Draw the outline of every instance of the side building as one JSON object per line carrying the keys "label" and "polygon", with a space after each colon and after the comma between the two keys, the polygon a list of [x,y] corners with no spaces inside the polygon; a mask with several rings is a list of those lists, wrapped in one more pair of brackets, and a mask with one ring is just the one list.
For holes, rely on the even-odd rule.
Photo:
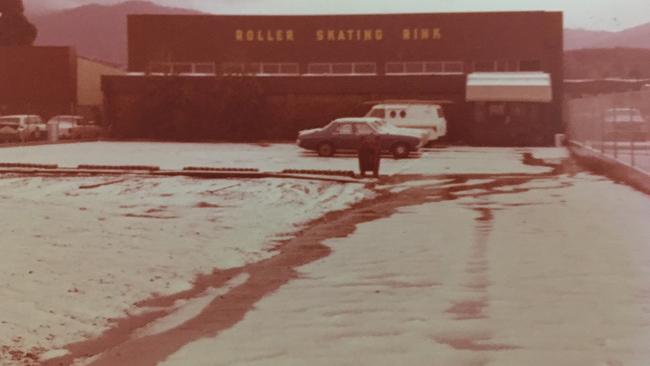
{"label": "side building", "polygon": [[68,114],[75,110],[77,97],[77,59],[74,49],[69,47],[0,47],[0,115],[15,114],[39,114],[46,118],[58,114]]}
{"label": "side building", "polygon": [[448,140],[460,143],[509,145],[551,143],[554,134],[561,130],[563,25],[561,12],[486,12],[472,13],[294,16],[134,15],[128,17],[129,75],[104,77],[103,82],[107,116],[118,136],[201,139],[293,138],[299,129],[325,125],[331,118],[363,114],[369,109],[368,101],[391,99],[444,100],[449,127]]}

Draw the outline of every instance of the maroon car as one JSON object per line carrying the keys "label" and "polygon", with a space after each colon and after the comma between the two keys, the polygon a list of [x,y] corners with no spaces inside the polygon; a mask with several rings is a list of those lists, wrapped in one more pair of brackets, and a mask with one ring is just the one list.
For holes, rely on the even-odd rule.
{"label": "maroon car", "polygon": [[297,141],[297,145],[305,149],[315,151],[321,156],[331,156],[337,152],[357,151],[362,135],[376,135],[380,137],[382,151],[391,153],[396,159],[407,157],[410,153],[418,150],[426,142],[426,137],[423,132],[403,129],[388,125],[383,119],[368,117],[361,118],[342,118],[334,120],[326,126],[321,128],[300,131]]}

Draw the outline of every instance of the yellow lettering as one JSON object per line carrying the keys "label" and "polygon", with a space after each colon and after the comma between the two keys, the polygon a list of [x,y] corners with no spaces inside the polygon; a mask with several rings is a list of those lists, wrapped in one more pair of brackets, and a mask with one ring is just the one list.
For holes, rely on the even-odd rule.
{"label": "yellow lettering", "polygon": [[284,32],[281,30],[276,30],[276,37],[275,37],[277,41],[283,41],[284,39]]}
{"label": "yellow lettering", "polygon": [[433,31],[432,39],[442,39],[441,29],[439,28],[435,28],[431,30]]}
{"label": "yellow lettering", "polygon": [[318,30],[317,29],[316,36],[317,41],[323,41],[325,39],[324,32],[323,30]]}
{"label": "yellow lettering", "polygon": [[405,40],[410,40],[411,38],[411,34],[410,29],[403,29],[402,32],[402,39]]}
{"label": "yellow lettering", "polygon": [[243,41],[244,39],[244,32],[241,30],[239,29],[235,31],[235,37],[236,41]]}
{"label": "yellow lettering", "polygon": [[256,34],[257,36],[257,41],[261,41],[260,42],[264,41],[264,38],[261,30],[258,30]]}
{"label": "yellow lettering", "polygon": [[287,41],[294,41],[294,31],[292,30],[287,30],[286,33],[286,37]]}
{"label": "yellow lettering", "polygon": [[372,30],[364,30],[363,33],[363,40],[366,41],[371,41],[373,35]]}
{"label": "yellow lettering", "polygon": [[358,41],[362,40],[362,34],[361,30],[356,30],[356,40]]}
{"label": "yellow lettering", "polygon": [[375,31],[375,40],[379,41],[383,40],[383,30],[379,29],[378,29],[376,30]]}
{"label": "yellow lettering", "polygon": [[271,42],[275,41],[273,34],[271,30],[267,30],[266,33],[266,37],[267,41]]}
{"label": "yellow lettering", "polygon": [[428,40],[430,37],[429,29],[426,28],[422,28],[424,29],[421,29],[420,34],[422,40]]}
{"label": "yellow lettering", "polygon": [[253,41],[255,40],[255,36],[254,31],[250,30],[249,29],[246,33],[246,40],[249,41]]}
{"label": "yellow lettering", "polygon": [[327,33],[327,39],[328,41],[332,41],[336,40],[335,33],[333,30],[328,30]]}
{"label": "yellow lettering", "polygon": [[340,41],[344,41],[346,40],[344,31],[343,30],[339,30],[337,40]]}
{"label": "yellow lettering", "polygon": [[347,31],[347,39],[349,40],[353,40],[354,30],[350,29],[348,30]]}

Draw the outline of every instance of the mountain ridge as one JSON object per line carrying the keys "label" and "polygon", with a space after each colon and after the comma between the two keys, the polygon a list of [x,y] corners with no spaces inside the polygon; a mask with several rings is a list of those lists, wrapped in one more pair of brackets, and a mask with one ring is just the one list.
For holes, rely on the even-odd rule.
{"label": "mountain ridge", "polygon": [[112,5],[94,4],[88,4],[73,8],[53,11],[39,16],[34,16],[31,20],[39,30],[39,35],[36,41],[35,45],[67,45],[75,47],[79,55],[92,59],[102,60],[106,62],[123,66],[127,65],[127,14],[204,14],[197,11],[187,9],[161,6],[149,1],[135,0]]}
{"label": "mountain ridge", "polygon": [[[32,15],[30,19],[39,28],[39,34],[35,45],[67,45],[74,46],[80,56],[115,64],[125,67],[127,63],[127,33],[126,18],[128,14],[207,14],[195,10],[159,5],[151,1],[141,0],[131,0],[118,3],[104,4],[87,4],[76,7],[48,11],[39,15]],[[647,23],[617,32],[609,31],[597,31],[581,29],[564,29],[564,43],[565,53],[575,50],[617,48],[650,49],[650,23]],[[58,4],[63,4],[65,0],[32,0],[31,7],[33,11],[46,9],[49,3],[53,9]],[[577,57],[583,60],[588,56],[581,55]],[[600,51],[586,54],[604,54]],[[635,70],[627,70],[626,73],[634,73]],[[575,60],[574,54],[570,59]]]}

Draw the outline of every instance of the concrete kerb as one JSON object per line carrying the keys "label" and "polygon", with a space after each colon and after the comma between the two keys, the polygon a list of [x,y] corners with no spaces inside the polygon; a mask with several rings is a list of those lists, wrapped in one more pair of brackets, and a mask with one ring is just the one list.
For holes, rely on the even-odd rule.
{"label": "concrete kerb", "polygon": [[623,182],[650,195],[650,172],[629,165],[619,160],[604,155],[592,148],[575,141],[569,141],[569,149],[576,160],[588,168],[595,172],[609,177],[617,181]]}
{"label": "concrete kerb", "polygon": [[162,170],[156,166],[114,166],[92,165],[81,165],[75,168],[46,167],[40,164],[22,164],[0,163],[0,174],[10,174],[44,176],[120,176],[124,175],[139,176],[181,176],[206,179],[252,179],[271,178],[312,180],[342,183],[372,184],[377,182],[377,179],[361,178],[323,174],[308,174],[273,172],[261,172],[256,169],[244,169],[228,170],[221,168],[211,168],[207,170],[194,169],[172,170]]}

